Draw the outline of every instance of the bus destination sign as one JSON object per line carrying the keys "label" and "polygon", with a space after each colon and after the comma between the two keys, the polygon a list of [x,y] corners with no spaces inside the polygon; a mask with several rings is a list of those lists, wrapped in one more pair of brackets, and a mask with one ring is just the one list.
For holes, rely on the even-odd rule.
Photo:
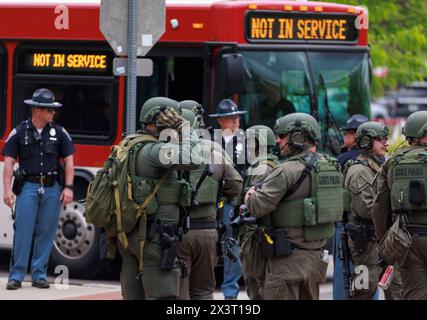
{"label": "bus destination sign", "polygon": [[24,65],[21,65],[21,72],[39,73],[74,74],[89,74],[106,75],[111,73],[111,58],[109,54],[98,52],[78,52],[65,50],[63,51],[54,50],[50,51],[42,50],[25,50],[22,57],[25,61]]}
{"label": "bus destination sign", "polygon": [[353,43],[357,41],[358,37],[358,31],[355,26],[355,22],[356,16],[347,14],[328,14],[298,13],[277,12],[269,11],[249,11],[246,16],[246,37],[249,42],[268,42],[272,43],[289,42],[302,42]]}

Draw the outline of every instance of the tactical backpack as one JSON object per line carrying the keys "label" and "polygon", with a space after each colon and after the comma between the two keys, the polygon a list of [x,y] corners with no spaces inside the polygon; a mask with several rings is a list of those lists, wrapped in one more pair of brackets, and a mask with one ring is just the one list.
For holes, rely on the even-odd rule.
{"label": "tactical backpack", "polygon": [[407,215],[408,222],[412,224],[427,224],[427,192],[426,188],[427,174],[427,148],[421,149],[417,152],[412,148],[405,148],[390,160],[390,171],[393,183],[391,187],[391,208],[394,213],[403,214]]}
{"label": "tactical backpack", "polygon": [[[117,237],[125,249],[129,245],[126,236],[135,226],[140,218],[141,224],[145,234],[147,215],[151,214],[157,211],[157,203],[154,198],[156,194],[167,175],[167,172],[156,183],[151,179],[137,176],[135,172],[135,163],[138,152],[146,143],[157,141],[154,136],[143,134],[134,134],[123,139],[119,144],[112,147],[110,153],[103,166],[97,173],[94,179],[89,185],[86,198],[86,218],[88,222],[93,224],[97,227],[105,229],[108,238],[112,238]],[[145,236],[141,244],[141,253],[144,244]]]}

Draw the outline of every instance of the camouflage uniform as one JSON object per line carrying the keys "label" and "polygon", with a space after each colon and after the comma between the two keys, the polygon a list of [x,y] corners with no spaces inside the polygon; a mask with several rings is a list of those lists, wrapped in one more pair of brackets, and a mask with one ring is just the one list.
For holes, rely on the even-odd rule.
{"label": "camouflage uniform", "polygon": [[[159,141],[145,144],[137,156],[136,175],[158,181],[166,173],[166,178],[155,197],[158,207],[155,213],[151,214],[148,218],[146,230],[140,230],[143,226],[140,222],[127,236],[130,245],[125,250],[119,242],[119,248],[122,259],[122,269],[120,277],[121,280],[123,299],[173,299],[178,297],[181,271],[176,265],[168,271],[160,267],[160,262],[163,251],[161,245],[161,233],[166,233],[172,238],[176,232],[180,214],[179,206],[183,184],[178,179],[177,170],[192,170],[197,169],[201,159],[197,157],[197,152],[192,153],[199,143],[199,139],[192,135],[183,135],[178,149],[167,146],[165,142]],[[149,124],[159,120],[160,107],[167,107],[180,111],[178,103],[170,99],[160,97],[151,99],[145,102],[141,111],[140,121],[144,124]],[[141,234],[145,232],[148,234],[154,223],[164,230],[156,229],[152,238],[147,236],[143,250],[143,265],[142,282],[139,278],[139,263]],[[189,162],[180,161],[176,164],[165,160],[176,156]],[[182,118],[178,116],[172,122],[182,123]],[[143,133],[151,134],[148,130]]]}

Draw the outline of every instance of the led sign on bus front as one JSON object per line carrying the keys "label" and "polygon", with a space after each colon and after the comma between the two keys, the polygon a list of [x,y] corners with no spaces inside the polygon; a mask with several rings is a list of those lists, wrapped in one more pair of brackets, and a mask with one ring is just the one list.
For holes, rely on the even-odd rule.
{"label": "led sign on bus front", "polygon": [[82,69],[97,70],[102,71],[107,68],[107,55],[101,54],[75,54],[53,53],[39,53],[35,52],[32,56],[32,67],[35,68],[63,69],[71,70],[74,69]]}
{"label": "led sign on bus front", "polygon": [[356,17],[352,15],[311,14],[297,13],[265,12],[248,12],[247,17],[247,21],[246,36],[249,41],[258,42],[258,41],[267,42],[312,41],[317,42],[356,42],[358,33],[354,23]]}

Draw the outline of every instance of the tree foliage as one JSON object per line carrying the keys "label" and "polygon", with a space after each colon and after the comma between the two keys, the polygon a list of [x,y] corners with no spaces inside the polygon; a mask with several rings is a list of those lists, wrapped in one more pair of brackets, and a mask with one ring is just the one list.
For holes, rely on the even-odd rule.
{"label": "tree foliage", "polygon": [[386,78],[379,79],[374,77],[373,86],[373,91],[374,95],[381,95],[384,90],[391,89],[407,84],[415,80],[422,80],[427,78],[427,1],[423,0],[329,0],[332,2],[355,5],[362,5],[367,7],[369,15],[369,41],[371,48],[371,53],[373,68],[381,66],[388,68],[389,72]]}

